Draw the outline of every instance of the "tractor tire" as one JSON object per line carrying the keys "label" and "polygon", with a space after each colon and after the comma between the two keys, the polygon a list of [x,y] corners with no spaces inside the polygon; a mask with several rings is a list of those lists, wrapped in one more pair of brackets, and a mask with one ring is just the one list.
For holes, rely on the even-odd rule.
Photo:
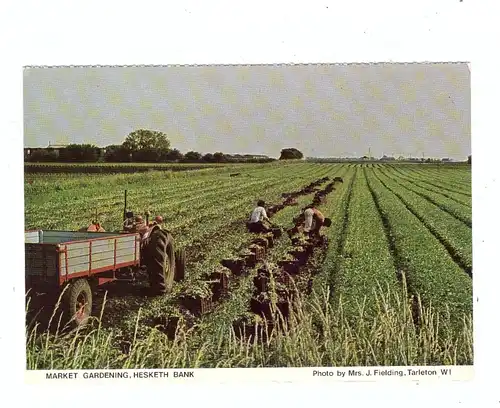
{"label": "tractor tire", "polygon": [[68,315],[69,325],[73,327],[77,327],[85,325],[92,312],[92,291],[87,279],[78,279],[70,283],[64,294],[64,308]]}
{"label": "tractor tire", "polygon": [[153,232],[148,245],[146,264],[148,272],[150,285],[151,289],[154,294],[162,294],[169,293],[171,290],[174,282],[175,270],[175,255],[172,236],[168,233],[160,229],[158,229]]}
{"label": "tractor tire", "polygon": [[175,281],[180,282],[178,281],[182,281],[185,277],[185,270],[186,258],[185,251],[183,248],[175,251]]}

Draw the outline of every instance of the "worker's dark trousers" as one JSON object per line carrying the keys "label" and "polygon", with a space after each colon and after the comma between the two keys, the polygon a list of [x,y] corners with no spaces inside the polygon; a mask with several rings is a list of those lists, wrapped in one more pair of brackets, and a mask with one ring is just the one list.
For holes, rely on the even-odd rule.
{"label": "worker's dark trousers", "polygon": [[320,230],[323,225],[323,222],[315,218],[314,221],[314,228],[310,231],[308,235],[311,237],[319,237],[320,235]]}
{"label": "worker's dark trousers", "polygon": [[247,227],[249,232],[256,233],[265,233],[269,231],[269,228],[266,226],[260,221],[259,222],[251,223],[252,222],[247,223]]}

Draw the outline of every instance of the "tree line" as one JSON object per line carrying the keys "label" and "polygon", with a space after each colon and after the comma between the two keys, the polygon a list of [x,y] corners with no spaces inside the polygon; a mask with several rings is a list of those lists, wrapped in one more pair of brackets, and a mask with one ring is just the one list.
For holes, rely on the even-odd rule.
{"label": "tree line", "polygon": [[[162,132],[143,129],[139,129],[129,134],[121,145],[111,145],[101,148],[91,144],[71,144],[59,149],[44,148],[32,150],[29,155],[24,157],[26,162],[113,162],[117,163],[136,162],[144,162],[157,163],[166,162],[197,163],[201,162],[208,163],[240,162],[259,163],[271,162],[277,159],[262,155],[236,154],[227,154],[220,152],[202,154],[196,151],[189,151],[184,154],[177,149],[172,147],[167,135]],[[293,147],[281,150],[280,160],[303,159],[302,153]]]}

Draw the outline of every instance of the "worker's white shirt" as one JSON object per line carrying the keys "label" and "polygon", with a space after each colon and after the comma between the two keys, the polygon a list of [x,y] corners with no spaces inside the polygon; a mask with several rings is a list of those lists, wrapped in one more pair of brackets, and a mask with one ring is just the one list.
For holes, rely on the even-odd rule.
{"label": "worker's white shirt", "polygon": [[307,232],[308,232],[312,229],[313,225],[313,221],[314,213],[313,209],[309,208],[304,211],[305,220],[304,227],[304,231]]}
{"label": "worker's white shirt", "polygon": [[261,221],[266,218],[268,217],[264,208],[259,206],[254,209],[251,215],[250,222],[253,223]]}

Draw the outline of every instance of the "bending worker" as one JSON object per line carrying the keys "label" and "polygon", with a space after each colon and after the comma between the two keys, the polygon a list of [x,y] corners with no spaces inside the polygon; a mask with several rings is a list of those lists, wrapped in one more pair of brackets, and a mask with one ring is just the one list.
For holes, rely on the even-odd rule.
{"label": "bending worker", "polygon": [[257,201],[257,207],[252,211],[251,215],[250,220],[247,224],[247,229],[248,227],[249,232],[258,233],[264,233],[269,231],[270,227],[264,224],[264,221],[270,222],[264,207],[266,203],[262,200]]}
{"label": "bending worker", "polygon": [[331,225],[331,221],[329,218],[325,218],[323,214],[313,205],[309,205],[304,212],[304,227],[303,231],[308,234],[312,236],[319,236],[321,227],[325,226],[328,227]]}

